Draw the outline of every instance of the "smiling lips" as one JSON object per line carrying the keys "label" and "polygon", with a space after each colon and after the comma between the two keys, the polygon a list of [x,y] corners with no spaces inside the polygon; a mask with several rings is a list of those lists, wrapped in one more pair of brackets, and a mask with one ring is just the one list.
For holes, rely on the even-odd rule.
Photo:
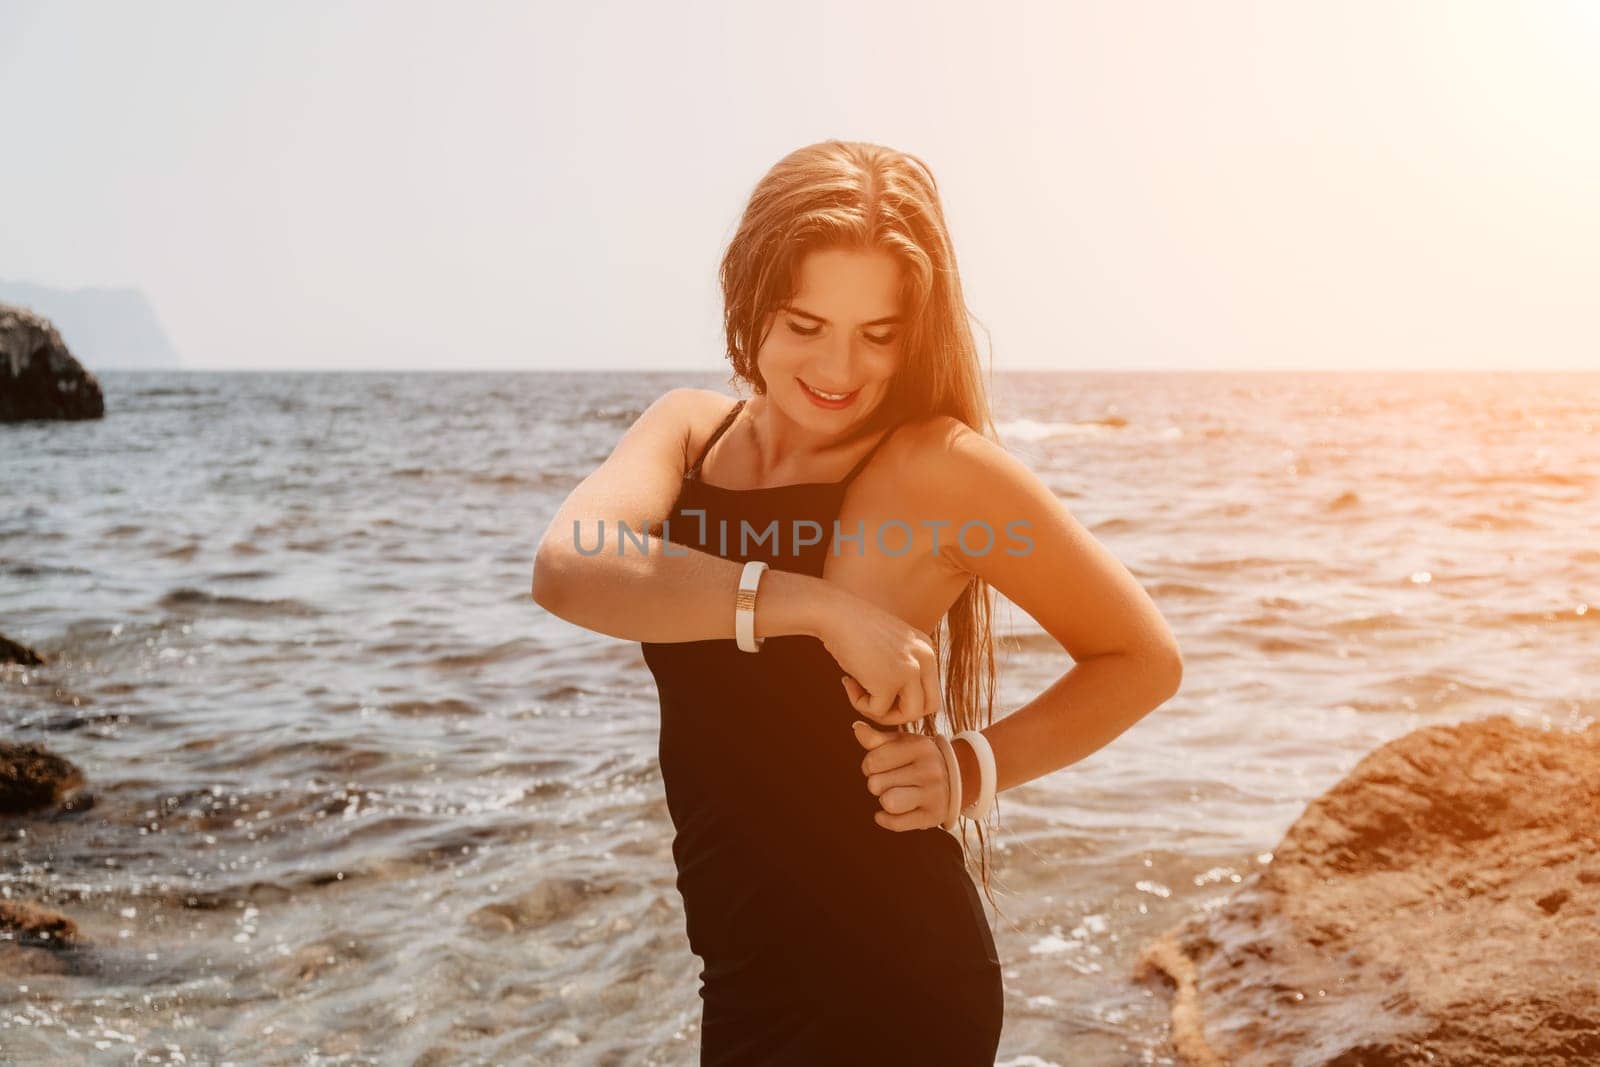
{"label": "smiling lips", "polygon": [[812,401],[820,406],[831,409],[840,409],[848,406],[860,390],[854,390],[847,393],[828,393],[817,390],[801,379],[797,378],[803,390]]}

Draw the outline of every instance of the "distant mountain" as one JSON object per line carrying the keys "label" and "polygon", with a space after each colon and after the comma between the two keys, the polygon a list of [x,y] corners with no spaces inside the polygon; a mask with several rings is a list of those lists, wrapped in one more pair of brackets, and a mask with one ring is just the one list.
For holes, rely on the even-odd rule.
{"label": "distant mountain", "polygon": [[140,290],[120,288],[83,288],[70,290],[0,280],[0,302],[21,305],[49,319],[56,327],[71,353],[90,371],[137,369],[176,369],[182,365],[148,299]]}

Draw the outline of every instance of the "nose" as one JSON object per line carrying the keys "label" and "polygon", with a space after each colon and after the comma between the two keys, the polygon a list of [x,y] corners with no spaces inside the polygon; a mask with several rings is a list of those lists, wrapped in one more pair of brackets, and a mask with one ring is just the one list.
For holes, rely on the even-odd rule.
{"label": "nose", "polygon": [[852,336],[836,337],[828,347],[825,357],[817,370],[816,387],[832,392],[853,388],[855,383],[856,343]]}

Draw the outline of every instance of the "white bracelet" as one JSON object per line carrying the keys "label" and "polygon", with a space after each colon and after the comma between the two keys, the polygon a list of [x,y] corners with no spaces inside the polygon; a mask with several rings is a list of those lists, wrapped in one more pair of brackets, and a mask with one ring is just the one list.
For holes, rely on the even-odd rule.
{"label": "white bracelet", "polygon": [[992,748],[987,738],[978,730],[968,730],[957,733],[956,738],[966,740],[972,748],[980,769],[980,785],[977,799],[961,813],[972,819],[981,820],[987,816],[992,807],[995,795],[997,774]]}
{"label": "white bracelet", "polygon": [[762,573],[768,569],[768,564],[757,559],[746,562],[741,573],[736,601],[735,628],[738,648],[746,652],[757,653],[765,638],[757,639],[754,634],[754,611],[756,599],[756,592]]}
{"label": "white bracelet", "polygon": [[951,741],[944,735],[935,733],[933,737],[945,762],[950,793],[945,815],[940,824],[942,829],[954,833],[957,827],[960,811],[960,800],[962,789],[960,768]]}

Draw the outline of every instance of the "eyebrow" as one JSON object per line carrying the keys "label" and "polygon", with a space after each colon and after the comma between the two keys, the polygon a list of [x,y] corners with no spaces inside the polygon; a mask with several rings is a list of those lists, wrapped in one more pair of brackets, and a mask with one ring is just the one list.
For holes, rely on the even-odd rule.
{"label": "eyebrow", "polygon": [[[827,325],[829,320],[791,304],[785,304],[785,309],[791,312]],[[900,314],[872,320],[861,325],[868,326],[885,325],[903,322],[903,318]]]}

